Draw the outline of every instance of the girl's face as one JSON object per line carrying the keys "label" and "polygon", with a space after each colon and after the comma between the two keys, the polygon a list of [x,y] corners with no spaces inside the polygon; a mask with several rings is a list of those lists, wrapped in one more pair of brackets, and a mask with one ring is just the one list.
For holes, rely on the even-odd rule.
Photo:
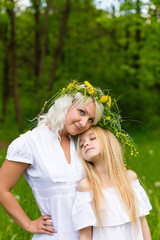
{"label": "girl's face", "polygon": [[71,107],[68,111],[66,115],[65,120],[64,129],[63,129],[66,134],[75,135],[79,134],[86,131],[93,123],[95,118],[95,111],[96,111],[95,107],[95,103],[91,101],[92,102],[90,102],[83,106],[79,106]]}
{"label": "girl's face", "polygon": [[100,159],[99,158],[101,151],[101,149],[99,141],[96,136],[94,132],[93,131],[89,129],[89,130],[82,134],[81,135],[79,139],[79,145],[82,156],[85,160],[91,162],[95,162],[96,159]]}

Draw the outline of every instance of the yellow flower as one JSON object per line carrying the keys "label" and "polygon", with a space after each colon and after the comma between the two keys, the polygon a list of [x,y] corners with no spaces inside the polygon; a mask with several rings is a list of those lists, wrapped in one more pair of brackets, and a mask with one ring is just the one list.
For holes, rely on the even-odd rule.
{"label": "yellow flower", "polygon": [[93,94],[95,92],[93,88],[90,88],[88,91],[89,94]]}
{"label": "yellow flower", "polygon": [[106,119],[109,120],[112,118],[109,116],[107,116]]}
{"label": "yellow flower", "polygon": [[88,81],[84,81],[84,84],[88,87],[92,87],[92,86]]}
{"label": "yellow flower", "polygon": [[61,89],[64,90],[65,90],[65,88]]}
{"label": "yellow flower", "polygon": [[111,97],[109,95],[109,100],[107,104],[108,104],[108,107],[112,106],[111,105]]}
{"label": "yellow flower", "polygon": [[71,88],[75,85],[71,83],[66,87],[69,89],[73,89]]}
{"label": "yellow flower", "polygon": [[101,97],[100,100],[103,104],[104,103],[108,100],[108,95],[105,95]]}

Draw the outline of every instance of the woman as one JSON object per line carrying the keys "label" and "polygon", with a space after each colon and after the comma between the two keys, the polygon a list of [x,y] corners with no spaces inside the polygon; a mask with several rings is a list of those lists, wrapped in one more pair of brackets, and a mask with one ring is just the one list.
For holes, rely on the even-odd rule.
{"label": "woman", "polygon": [[[72,137],[85,131],[92,125],[95,125],[101,118],[103,110],[103,104],[95,99],[94,92],[99,91],[94,88],[87,82],[82,85],[74,81],[67,86],[67,88],[60,90],[53,101],[49,111],[45,114],[41,114],[38,120],[38,125],[34,129],[23,134],[11,143],[8,149],[6,158],[0,170],[0,201],[3,207],[10,217],[20,226],[25,230],[34,234],[33,239],[43,240],[47,240],[51,239],[56,240],[74,240],[78,239],[78,232],[74,231],[71,214],[77,188],[77,184],[83,177],[83,170],[75,149],[74,141]],[[41,217],[34,221],[30,220],[17,201],[11,193],[12,188],[15,186],[23,173],[32,190],[42,215]]]}
{"label": "woman", "polygon": [[151,240],[151,237],[149,229],[145,216],[148,214],[152,207],[144,190],[138,181],[136,173],[130,170],[126,170],[124,166],[124,160],[122,148],[122,145],[112,132],[102,128],[95,126],[83,133],[78,138],[78,151],[81,158],[85,173],[85,178],[79,182],[76,199],[73,208],[73,220],[76,231],[80,229],[79,240],[102,240],[106,239],[111,240]]}

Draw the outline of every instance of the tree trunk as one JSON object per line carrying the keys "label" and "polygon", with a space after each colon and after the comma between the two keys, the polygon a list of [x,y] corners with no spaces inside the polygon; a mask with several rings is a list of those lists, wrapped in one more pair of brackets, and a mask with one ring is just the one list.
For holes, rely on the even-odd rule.
{"label": "tree trunk", "polygon": [[[126,53],[127,53],[127,52],[129,48],[129,43],[130,39],[129,41],[130,38],[129,25],[130,24],[126,23],[125,28],[125,35],[126,41],[124,49]],[[129,20],[129,16],[127,19],[127,23]]]}
{"label": "tree trunk", "polygon": [[[16,22],[14,10],[14,7],[7,9],[10,18],[11,24],[11,39],[10,43],[11,47],[11,56],[12,54],[11,61],[11,76],[13,87],[13,92],[15,107],[16,117],[17,121],[21,126],[22,120],[22,118],[20,106],[20,102],[18,86],[17,73],[17,60],[16,43]],[[8,0],[8,2],[11,2],[14,6],[14,0]]]}
{"label": "tree trunk", "polygon": [[3,72],[3,85],[2,106],[2,116],[1,121],[4,122],[7,109],[7,102],[10,90],[9,87],[9,52],[8,43],[7,32],[8,34],[7,24],[2,31],[2,27],[0,30],[0,37],[2,40],[4,48],[4,55]]}
{"label": "tree trunk", "polygon": [[36,94],[37,94],[37,93],[39,89],[39,80],[40,58],[41,54],[40,41],[40,0],[35,0],[33,1],[32,2],[32,3],[34,7],[35,12],[34,16],[35,24],[35,50],[34,55],[35,53],[34,68],[35,77],[34,86],[34,90]]}
{"label": "tree trunk", "polygon": [[[134,56],[134,66],[137,70],[138,69],[140,68],[140,64],[139,61],[140,57],[139,53],[140,49],[141,37],[140,25],[139,20],[136,24],[136,31],[135,38],[137,45],[137,52]],[[140,10],[140,0],[137,0],[136,3],[136,10],[137,18],[139,19],[141,17],[140,14],[141,13]]]}
{"label": "tree trunk", "polygon": [[2,115],[2,120],[4,121],[6,113],[7,107],[7,103],[9,95],[10,90],[9,87],[9,60],[8,53],[9,55],[8,48],[9,47],[5,46],[5,51],[4,64],[3,79],[3,100]]}
{"label": "tree trunk", "polygon": [[70,0],[66,0],[66,4],[63,17],[62,18],[60,30],[59,34],[58,43],[56,48],[55,51],[51,68],[50,74],[48,79],[47,90],[47,97],[49,97],[50,92],[52,88],[54,80],[55,80],[55,74],[58,61],[59,58],[61,54],[64,43],[65,35],[66,37],[67,27],[68,19],[70,11]]}
{"label": "tree trunk", "polygon": [[39,79],[41,79],[43,75],[44,68],[44,64],[46,52],[46,43],[47,35],[48,25],[48,21],[49,11],[51,6],[52,0],[47,0],[47,6],[45,12],[44,23],[42,33],[42,46],[40,62],[39,73]]}

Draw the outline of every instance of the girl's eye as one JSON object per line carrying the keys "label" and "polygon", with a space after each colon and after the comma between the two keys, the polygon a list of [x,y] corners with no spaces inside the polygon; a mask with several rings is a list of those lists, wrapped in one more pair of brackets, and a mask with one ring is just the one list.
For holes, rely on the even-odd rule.
{"label": "girl's eye", "polygon": [[83,144],[81,144],[80,147],[81,149],[83,146]]}
{"label": "girl's eye", "polygon": [[79,113],[82,115],[86,114],[85,113],[85,111],[81,109],[79,109]]}
{"label": "girl's eye", "polygon": [[97,138],[96,137],[93,137],[89,140],[93,140]]}

